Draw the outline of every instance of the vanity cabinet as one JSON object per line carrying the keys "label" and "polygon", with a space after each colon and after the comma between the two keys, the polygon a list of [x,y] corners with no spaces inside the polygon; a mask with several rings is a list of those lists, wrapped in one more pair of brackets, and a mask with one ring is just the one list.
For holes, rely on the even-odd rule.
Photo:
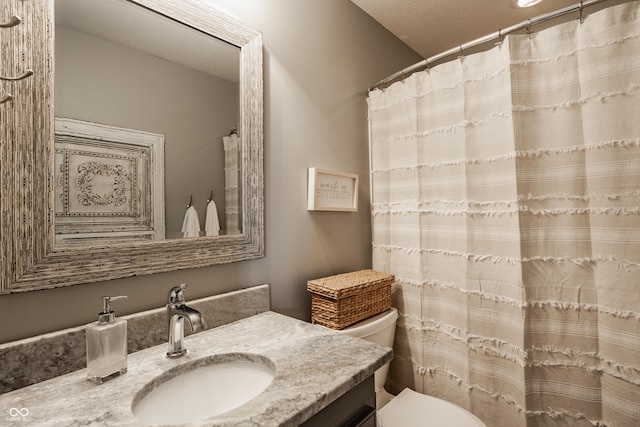
{"label": "vanity cabinet", "polygon": [[372,374],[366,379],[333,402],[311,418],[302,424],[301,427],[324,427],[328,426],[345,427],[376,427],[376,404],[374,382],[374,378]]}

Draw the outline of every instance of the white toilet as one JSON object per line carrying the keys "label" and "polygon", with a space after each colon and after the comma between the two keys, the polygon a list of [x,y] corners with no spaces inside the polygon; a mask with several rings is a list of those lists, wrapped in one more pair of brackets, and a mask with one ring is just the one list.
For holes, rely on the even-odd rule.
{"label": "white toilet", "polygon": [[[389,363],[374,372],[375,388],[378,413],[377,414],[378,427],[424,427],[449,425],[459,427],[487,427],[484,423],[477,417],[464,409],[444,400],[422,394],[407,388],[395,397],[387,392],[384,387],[389,367]],[[391,308],[390,310],[359,322],[337,332],[344,333],[373,342],[386,347],[392,347],[394,341],[396,322],[398,315],[396,308]]]}

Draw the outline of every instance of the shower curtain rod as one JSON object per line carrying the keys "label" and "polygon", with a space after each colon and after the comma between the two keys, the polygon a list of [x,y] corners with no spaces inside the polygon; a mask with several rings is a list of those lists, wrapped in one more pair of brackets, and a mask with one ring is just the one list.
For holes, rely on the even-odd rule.
{"label": "shower curtain rod", "polygon": [[[481,46],[495,40],[501,40],[507,35],[525,29],[530,30],[532,26],[556,18],[575,12],[580,12],[580,20],[584,17],[583,13],[585,8],[591,6],[608,1],[610,0],[584,0],[574,5],[546,14],[535,17],[485,36],[463,44],[421,61],[403,69],[376,83],[369,88],[369,92],[382,86],[386,86],[400,79],[407,77],[411,74],[420,70],[428,68],[435,63],[451,56],[456,55],[461,56],[470,49]],[[626,0],[613,3],[623,3],[631,0]]]}

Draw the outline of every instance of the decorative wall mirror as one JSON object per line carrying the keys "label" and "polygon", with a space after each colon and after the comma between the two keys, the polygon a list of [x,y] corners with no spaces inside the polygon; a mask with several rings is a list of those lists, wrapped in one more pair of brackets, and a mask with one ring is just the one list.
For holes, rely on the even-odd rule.
{"label": "decorative wall mirror", "polygon": [[[0,293],[12,293],[247,260],[263,256],[263,123],[262,34],[198,0],[112,0],[98,4],[91,0],[50,0],[39,2],[11,2],[3,4],[1,17],[20,16],[23,22],[0,37],[0,74],[18,74],[21,68],[34,70],[32,77],[12,84],[13,100],[0,106],[2,144],[0,174],[2,184],[0,237],[2,245]],[[203,231],[186,239],[181,227],[188,204],[198,207]],[[221,233],[205,233],[204,221],[209,199],[218,205]],[[230,158],[225,148],[236,147]]]}

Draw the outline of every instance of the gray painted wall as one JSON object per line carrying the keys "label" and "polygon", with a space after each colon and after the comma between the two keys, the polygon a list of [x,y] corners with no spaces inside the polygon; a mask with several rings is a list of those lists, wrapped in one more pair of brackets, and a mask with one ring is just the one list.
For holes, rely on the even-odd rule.
{"label": "gray painted wall", "polygon": [[[265,73],[265,140],[266,256],[262,259],[218,266],[136,277],[0,297],[0,343],[94,321],[100,308],[100,296],[105,295],[128,295],[130,299],[113,304],[117,314],[125,314],[163,306],[168,288],[176,284],[188,282],[187,299],[193,299],[263,283],[270,283],[273,310],[304,319],[310,317],[310,298],[306,290],[306,280],[371,267],[366,91],[369,85],[421,59],[416,54],[350,2],[345,0],[205,0],[261,31],[264,37]],[[307,184],[307,168],[315,166],[360,174],[359,209],[358,213],[310,212],[306,210]]]}

